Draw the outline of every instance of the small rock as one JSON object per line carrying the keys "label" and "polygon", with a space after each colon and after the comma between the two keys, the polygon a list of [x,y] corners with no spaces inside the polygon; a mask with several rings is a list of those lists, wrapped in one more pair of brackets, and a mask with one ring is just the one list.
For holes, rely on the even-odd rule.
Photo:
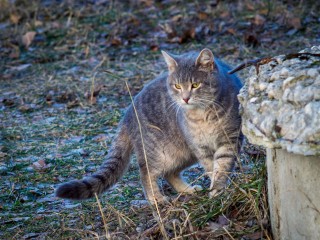
{"label": "small rock", "polygon": [[287,78],[283,81],[282,90],[283,88],[283,90],[289,86],[287,85],[289,85],[293,82],[295,78],[291,76]]}
{"label": "small rock", "polygon": [[259,98],[255,97],[250,99],[250,103],[255,103],[258,99]]}
{"label": "small rock", "polygon": [[280,76],[283,78],[287,78],[289,73],[289,70],[287,68],[283,68],[280,73]]}
{"label": "small rock", "polygon": [[149,204],[147,200],[132,200],[130,203],[131,206],[135,208],[142,208],[148,206]]}
{"label": "small rock", "polygon": [[319,76],[319,73],[317,69],[313,68],[311,70],[310,68],[307,72],[307,76],[308,75],[313,78],[317,78],[315,77]]}
{"label": "small rock", "polygon": [[262,83],[259,83],[259,90],[262,91],[263,91],[267,88],[268,84],[264,82],[260,82]]}
{"label": "small rock", "polygon": [[81,205],[81,203],[73,204],[66,203],[64,207],[68,209],[76,208]]}
{"label": "small rock", "polygon": [[273,73],[272,74],[269,80],[271,82],[279,79],[280,77],[280,73],[281,72],[277,71]]}

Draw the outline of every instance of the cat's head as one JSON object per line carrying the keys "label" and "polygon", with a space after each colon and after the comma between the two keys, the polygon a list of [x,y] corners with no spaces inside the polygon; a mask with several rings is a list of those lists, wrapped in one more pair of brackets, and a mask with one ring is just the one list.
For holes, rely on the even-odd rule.
{"label": "cat's head", "polygon": [[214,100],[214,96],[217,90],[217,82],[215,78],[216,74],[214,74],[217,70],[214,61],[213,53],[209,49],[205,48],[199,53],[189,53],[181,55],[175,55],[162,51],[162,53],[167,64],[169,72],[167,82],[170,95],[179,105],[187,109],[192,108],[206,108]]}

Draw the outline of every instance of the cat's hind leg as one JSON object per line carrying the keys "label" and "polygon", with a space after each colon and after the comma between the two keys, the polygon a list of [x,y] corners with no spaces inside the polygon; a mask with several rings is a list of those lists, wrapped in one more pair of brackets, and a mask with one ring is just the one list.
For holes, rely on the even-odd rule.
{"label": "cat's hind leg", "polygon": [[149,170],[144,166],[145,167],[140,167],[140,173],[141,181],[143,186],[144,192],[146,198],[151,204],[155,204],[156,200],[158,204],[159,203],[167,202],[169,199],[161,193],[159,186],[157,180],[158,182],[159,174],[155,173],[149,169]]}
{"label": "cat's hind leg", "polygon": [[198,185],[192,186],[186,182],[185,181],[182,177],[181,175],[181,171],[175,171],[177,172],[170,173],[165,176],[165,178],[172,187],[179,193],[186,193],[191,194],[197,191],[203,190],[202,189],[202,187]]}

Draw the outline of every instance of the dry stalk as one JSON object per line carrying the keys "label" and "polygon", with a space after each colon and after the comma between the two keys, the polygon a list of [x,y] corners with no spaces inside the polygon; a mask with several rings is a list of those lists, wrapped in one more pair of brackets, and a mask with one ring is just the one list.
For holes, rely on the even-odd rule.
{"label": "dry stalk", "polygon": [[95,197],[98,204],[99,209],[102,217],[105,230],[106,237],[108,240],[111,239],[110,233],[109,233],[106,221],[105,216],[102,210],[101,204],[98,197],[96,193],[95,192]]}
{"label": "dry stalk", "polygon": [[94,95],[94,93],[95,79],[97,72],[94,72],[93,76],[92,77],[91,85],[90,92],[91,93],[90,96],[90,103],[94,102],[93,101]]}
{"label": "dry stalk", "polygon": [[72,231],[85,233],[89,234],[88,233],[93,235],[95,239],[100,239],[99,235],[97,235],[99,234],[95,232],[90,230],[75,229],[71,228],[66,228],[63,230]]}
{"label": "dry stalk", "polygon": [[149,169],[149,165],[145,148],[143,135],[142,132],[142,128],[138,114],[133,99],[129,86],[127,80],[125,80],[125,82],[127,89],[129,93],[132,104],[137,120],[139,128],[140,135],[142,143],[143,151],[146,164],[146,166],[148,174],[149,183],[151,187],[151,190],[157,213],[158,217],[159,217],[160,229],[163,235],[166,239],[169,239],[166,233],[162,218],[161,217],[161,216],[158,204],[154,194],[154,190],[152,186],[152,182]]}

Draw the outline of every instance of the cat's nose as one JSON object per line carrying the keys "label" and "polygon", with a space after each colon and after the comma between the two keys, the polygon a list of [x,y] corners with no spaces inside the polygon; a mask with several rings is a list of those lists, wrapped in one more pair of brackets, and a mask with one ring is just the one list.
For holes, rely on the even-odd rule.
{"label": "cat's nose", "polygon": [[189,98],[183,98],[183,99],[188,105],[188,101],[191,99]]}

